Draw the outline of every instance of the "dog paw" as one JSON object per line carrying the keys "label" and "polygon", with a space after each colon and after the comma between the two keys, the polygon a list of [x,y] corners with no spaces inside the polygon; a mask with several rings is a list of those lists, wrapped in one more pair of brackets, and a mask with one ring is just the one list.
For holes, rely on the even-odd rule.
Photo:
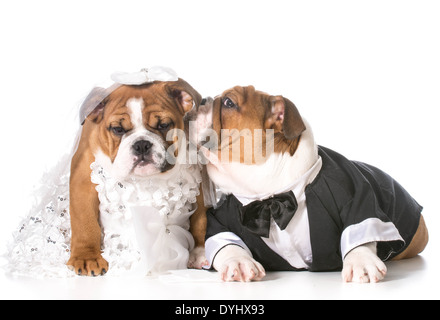
{"label": "dog paw", "polygon": [[96,258],[81,259],[80,257],[76,258],[71,258],[67,263],[68,268],[73,271],[80,276],[94,276],[105,275],[108,270],[108,262],[100,256]]}
{"label": "dog paw", "polygon": [[205,256],[205,251],[204,247],[197,247],[190,252],[187,268],[191,269],[201,269],[205,266],[209,265],[209,263]]}
{"label": "dog paw", "polygon": [[257,281],[263,279],[266,274],[264,268],[260,263],[253,259],[250,253],[241,247],[236,245],[227,245],[217,253],[213,262],[213,267],[219,272],[220,276],[223,281],[243,281],[241,282]]}
{"label": "dog paw", "polygon": [[376,253],[376,243],[369,244],[360,246],[354,249],[347,254],[344,260],[342,274],[342,278],[344,282],[352,282],[363,283],[378,282],[384,279],[387,272],[387,269],[385,265],[378,257]]}
{"label": "dog paw", "polygon": [[264,269],[260,263],[250,257],[242,256],[244,257],[236,258],[234,257],[225,261],[220,268],[219,271],[222,281],[240,281],[245,282],[254,281],[258,281],[264,278],[266,274]]}

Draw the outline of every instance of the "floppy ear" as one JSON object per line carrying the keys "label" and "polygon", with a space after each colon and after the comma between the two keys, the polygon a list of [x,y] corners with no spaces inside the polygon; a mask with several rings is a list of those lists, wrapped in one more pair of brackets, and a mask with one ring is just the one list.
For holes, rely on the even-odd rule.
{"label": "floppy ear", "polygon": [[108,93],[106,89],[99,87],[95,87],[88,95],[84,101],[80,109],[80,123],[83,125],[86,118],[96,123],[102,121],[105,104],[107,103],[107,99]]}
{"label": "floppy ear", "polygon": [[178,82],[171,82],[169,89],[170,94],[176,101],[178,105],[185,114],[192,110],[194,107],[198,108],[201,102],[202,98],[200,94],[191,86],[184,80],[179,78]]}
{"label": "floppy ear", "polygon": [[269,118],[267,119],[269,126],[279,130],[283,132],[286,139],[292,140],[300,136],[302,132],[306,129],[305,125],[299,112],[295,105],[289,100],[281,96],[271,96],[270,98],[271,108]]}

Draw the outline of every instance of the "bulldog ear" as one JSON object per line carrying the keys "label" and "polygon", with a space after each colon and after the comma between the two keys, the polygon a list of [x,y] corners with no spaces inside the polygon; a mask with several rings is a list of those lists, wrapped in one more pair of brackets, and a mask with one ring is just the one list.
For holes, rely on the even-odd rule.
{"label": "bulldog ear", "polygon": [[300,136],[303,131],[305,131],[306,127],[298,110],[294,104],[289,100],[281,96],[270,96],[271,112],[269,118],[267,119],[269,126],[267,126],[282,131],[287,139],[292,140]]}
{"label": "bulldog ear", "polygon": [[96,87],[91,91],[85,99],[80,109],[80,121],[81,125],[84,124],[86,118],[96,123],[102,121],[104,108],[107,101],[106,97],[108,96],[107,90],[100,87]]}
{"label": "bulldog ear", "polygon": [[177,82],[170,87],[170,92],[172,96],[176,101],[178,105],[185,114],[192,110],[194,107],[198,108],[201,102],[202,98],[200,94],[191,86],[184,80],[179,78]]}

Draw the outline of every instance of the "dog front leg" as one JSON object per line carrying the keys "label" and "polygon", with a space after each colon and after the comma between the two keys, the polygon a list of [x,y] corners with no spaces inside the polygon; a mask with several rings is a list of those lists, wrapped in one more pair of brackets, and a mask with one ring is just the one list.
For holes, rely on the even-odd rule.
{"label": "dog front leg", "polygon": [[356,282],[361,283],[378,282],[385,277],[387,270],[386,266],[377,255],[377,242],[372,242],[357,247],[350,251],[345,257],[343,265],[342,276],[344,282]]}
{"label": "dog front leg", "polygon": [[98,194],[93,183],[91,182],[90,175],[91,171],[89,166],[85,168],[81,167],[81,163],[88,163],[88,161],[81,161],[75,156],[72,161],[70,184],[70,206],[71,228],[72,232],[71,241],[71,256],[66,265],[78,275],[98,276],[107,272],[108,268],[108,263],[101,255],[101,229],[99,223],[99,203]]}
{"label": "dog front leg", "polygon": [[204,205],[203,193],[201,192],[197,199],[197,208],[193,215],[191,216],[190,221],[190,231],[193,236],[195,243],[195,247],[190,253],[188,264],[188,268],[201,269],[205,266],[209,264],[205,256],[205,247],[204,249],[207,223],[206,209]]}

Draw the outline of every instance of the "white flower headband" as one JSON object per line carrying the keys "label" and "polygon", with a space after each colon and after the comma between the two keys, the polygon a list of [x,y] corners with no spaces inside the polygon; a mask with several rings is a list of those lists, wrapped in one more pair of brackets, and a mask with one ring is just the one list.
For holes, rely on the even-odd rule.
{"label": "white flower headband", "polygon": [[154,66],[154,67],[142,69],[141,71],[132,73],[122,72],[117,72],[111,75],[111,78],[115,83],[107,89],[97,87],[93,89],[85,99],[80,110],[80,123],[83,124],[87,116],[94,111],[105,98],[112,92],[122,85],[141,85],[157,81],[178,81],[178,77],[176,72],[170,68],[159,66]]}
{"label": "white flower headband", "polygon": [[141,71],[132,73],[120,72],[115,73],[111,75],[111,79],[116,83],[127,85],[140,85],[156,81],[178,81],[178,77],[176,72],[170,68],[158,66],[147,69],[142,69]]}

